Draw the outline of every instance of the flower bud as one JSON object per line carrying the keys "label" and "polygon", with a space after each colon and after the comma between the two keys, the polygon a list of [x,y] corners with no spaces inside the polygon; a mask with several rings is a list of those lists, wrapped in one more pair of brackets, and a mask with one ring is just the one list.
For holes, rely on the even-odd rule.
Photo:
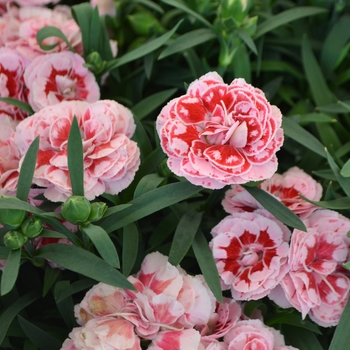
{"label": "flower bud", "polygon": [[106,203],[102,202],[95,202],[91,203],[91,209],[90,214],[87,220],[89,222],[94,222],[100,220],[103,216],[106,210],[107,210],[107,206]]}
{"label": "flower bud", "polygon": [[36,237],[42,232],[43,228],[42,222],[40,218],[33,216],[32,217],[28,217],[23,223],[22,222],[21,229],[24,235],[30,238],[32,238]]}
{"label": "flower bud", "polygon": [[102,60],[101,56],[100,55],[97,51],[93,51],[88,55],[86,59],[86,63],[84,65],[94,73],[98,74],[99,73],[105,68],[106,64],[106,62]]}
{"label": "flower bud", "polygon": [[91,205],[89,201],[83,196],[71,196],[63,203],[61,207],[62,209],[61,213],[64,219],[73,224],[81,224],[87,221],[89,217],[91,209]]}
{"label": "flower bud", "polygon": [[[1,224],[11,229],[18,229],[25,218],[27,214],[27,212],[23,210],[15,209],[0,209],[0,224]],[[3,198],[11,198],[19,200],[17,198],[10,196],[6,196],[4,195],[0,197]]]}
{"label": "flower bud", "polygon": [[15,250],[20,248],[25,244],[28,239],[22,232],[18,231],[8,231],[4,236],[3,238],[4,244],[7,247],[13,250]]}
{"label": "flower bud", "polygon": [[164,32],[164,29],[160,23],[153,15],[153,14],[147,11],[143,11],[143,12],[133,14],[128,16],[128,19],[131,26],[134,31],[139,35],[143,36],[147,36],[151,34],[158,34]]}

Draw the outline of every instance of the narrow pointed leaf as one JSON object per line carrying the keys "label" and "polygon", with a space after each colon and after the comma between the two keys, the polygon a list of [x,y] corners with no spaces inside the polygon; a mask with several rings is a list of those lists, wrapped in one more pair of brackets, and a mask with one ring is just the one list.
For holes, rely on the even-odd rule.
{"label": "narrow pointed leaf", "polygon": [[160,177],[160,176],[154,173],[153,174],[149,174],[143,177],[138,184],[135,190],[134,194],[134,198],[136,198],[145,193],[155,189],[156,188],[164,181],[164,177]]}
{"label": "narrow pointed leaf", "polygon": [[198,231],[201,221],[203,213],[201,213],[195,210],[189,210],[184,214],[180,220],[175,232],[172,242],[169,254],[169,258],[168,260],[171,264],[175,266],[179,265],[182,260],[185,256],[192,244],[197,231]]}
{"label": "narrow pointed leaf", "polygon": [[329,350],[333,350],[346,349],[349,347],[350,339],[349,325],[350,323],[350,302],[348,301],[340,320],[336,328],[332,341],[330,345]]}
{"label": "narrow pointed leaf", "polygon": [[185,33],[174,40],[166,49],[162,51],[158,58],[159,60],[179,52],[185,51],[187,49],[192,48],[200,44],[204,43],[217,37],[215,33],[211,30],[206,28],[200,28],[202,29],[197,29],[190,32]]}
{"label": "narrow pointed leaf", "polygon": [[57,297],[56,302],[58,303],[62,301],[66,298],[70,296],[85,290],[90,289],[94,284],[95,286],[96,282],[90,279],[83,279],[72,283],[69,287],[65,288],[59,296]]}
{"label": "narrow pointed leaf", "polygon": [[37,156],[39,147],[39,143],[40,137],[38,136],[31,144],[26,153],[21,167],[17,187],[16,197],[27,202],[30,189],[32,185],[32,181],[36,164]]}
{"label": "narrow pointed leaf", "polygon": [[166,43],[170,38],[176,31],[182,22],[182,20],[176,24],[172,30],[155,39],[154,39],[131,51],[123,55],[122,57],[109,61],[107,65],[107,70],[112,70],[123,65],[146,55],[156,50]]}
{"label": "narrow pointed leaf", "polygon": [[292,326],[284,326],[283,331],[284,335],[288,338],[293,346],[301,350],[324,350],[317,338],[314,332],[309,330],[298,327]]}
{"label": "narrow pointed leaf", "polygon": [[245,44],[249,47],[252,52],[256,55],[258,54],[256,46],[253,40],[249,35],[244,29],[238,28],[237,31],[238,35]]}
{"label": "narrow pointed leaf", "polygon": [[321,156],[326,158],[326,153],[325,155],[324,147],[320,141],[314,136],[305,129],[298,124],[292,120],[284,116],[282,123],[282,127],[284,131],[285,135],[291,138],[305,147],[311,150]]}
{"label": "narrow pointed leaf", "polygon": [[327,159],[331,169],[336,177],[339,184],[344,191],[346,195],[350,197],[350,178],[348,177],[343,177],[340,172],[340,170],[338,166],[333,159],[329,152],[326,150]]}
{"label": "narrow pointed leaf", "polygon": [[50,260],[67,269],[81,274],[97,281],[105,283],[114,286],[127,289],[134,289],[134,286],[118,271],[106,262],[95,255],[81,248],[71,245],[56,243],[58,244],[49,244],[40,248],[37,252],[37,256]]}
{"label": "narrow pointed leaf", "polygon": [[192,247],[198,263],[207,284],[217,300],[221,303],[223,299],[222,298],[222,293],[218,271],[211,251],[209,247],[208,243],[204,235],[201,230],[198,230],[192,244]]}
{"label": "narrow pointed leaf", "polygon": [[69,41],[62,31],[58,28],[53,26],[46,26],[42,28],[37,32],[36,37],[38,43],[41,49],[46,50],[51,50],[55,48],[58,44],[58,42],[52,45],[47,45],[43,44],[43,41],[47,38],[52,37],[56,37],[63,40],[67,45],[72,52],[75,52],[74,48],[71,45]]}
{"label": "narrow pointed leaf", "polygon": [[41,349],[59,350],[62,345],[61,341],[31,323],[18,315],[18,320],[24,332],[28,338],[35,345]]}
{"label": "narrow pointed leaf", "polygon": [[332,200],[322,201],[313,201],[299,194],[301,198],[302,198],[306,201],[313,204],[324,208],[336,210],[341,210],[350,209],[350,198],[348,197],[343,197]]}
{"label": "narrow pointed leaf", "polygon": [[81,231],[87,235],[91,240],[94,245],[101,256],[107,263],[116,268],[120,268],[120,264],[118,254],[114,244],[111,239],[108,235],[105,230],[103,230],[100,226],[94,225],[90,223],[89,225],[81,227]]}
{"label": "narrow pointed leaf", "polygon": [[2,296],[10,292],[15,284],[18,274],[20,265],[21,257],[21,249],[16,249],[18,250],[11,250],[8,255],[1,279],[1,296]]}
{"label": "narrow pointed leaf", "polygon": [[343,177],[350,177],[350,158],[344,165],[341,170],[340,173]]}
{"label": "narrow pointed leaf", "polygon": [[60,276],[61,274],[61,270],[56,268],[53,268],[48,265],[47,265],[45,269],[45,272],[43,284],[43,291],[42,296],[45,297],[51,288]]}
{"label": "narrow pointed leaf", "polygon": [[6,97],[0,97],[0,101],[5,102],[14,106],[17,107],[30,115],[32,115],[34,112],[30,105],[22,101],[17,100],[17,99]]}
{"label": "narrow pointed leaf", "polygon": [[307,232],[307,230],[304,224],[298,216],[284,205],[278,200],[265,191],[257,187],[251,187],[245,186],[245,188],[261,205],[279,220],[288,226]]}
{"label": "narrow pointed leaf", "polygon": [[152,146],[148,136],[140,120],[136,117],[134,119],[136,125],[136,129],[134,134],[132,138],[138,145],[140,149],[142,157],[147,157],[152,151]]}
{"label": "narrow pointed leaf", "polygon": [[76,117],[74,116],[71,127],[68,139],[68,166],[73,195],[84,196],[84,181],[83,158],[83,151],[81,135]]}
{"label": "narrow pointed leaf", "polygon": [[137,227],[133,222],[123,228],[123,242],[122,265],[122,271],[124,276],[128,276],[131,272],[136,260],[138,252],[139,235]]}
{"label": "narrow pointed leaf", "polygon": [[187,182],[180,182],[160,187],[146,193],[136,198],[129,203],[133,205],[132,206],[103,220],[100,224],[108,233],[138,220],[155,212],[186,199],[201,191],[201,187],[193,185]]}
{"label": "narrow pointed leaf", "polygon": [[33,292],[29,292],[17,300],[4,311],[2,313],[0,316],[0,344],[2,343],[6,335],[7,331],[15,317],[17,316],[20,311],[32,303],[38,298],[39,298],[39,295]]}
{"label": "narrow pointed leaf", "polygon": [[320,14],[326,12],[326,9],[318,7],[304,6],[298,6],[298,7],[287,10],[271,17],[265,21],[258,25],[256,33],[254,38],[256,39],[265,34],[281,26],[304,17]]}

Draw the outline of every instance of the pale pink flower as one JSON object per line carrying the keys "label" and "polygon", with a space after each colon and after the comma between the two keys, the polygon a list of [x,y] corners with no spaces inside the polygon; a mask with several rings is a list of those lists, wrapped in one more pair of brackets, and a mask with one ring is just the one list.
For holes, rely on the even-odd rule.
{"label": "pale pink flower", "polygon": [[4,259],[0,259],[0,271],[3,271],[6,264],[6,261],[8,260]]}
{"label": "pale pink flower", "polygon": [[[15,50],[4,47],[0,47],[0,97],[13,98],[27,103],[27,90],[24,83],[24,72],[26,68],[26,64],[23,58]],[[4,113],[12,117],[13,119],[18,120],[23,119],[27,114],[18,108],[8,103],[0,101],[0,115]]]}
{"label": "pale pink flower", "polygon": [[19,122],[14,120],[8,115],[0,112],[0,193],[4,194],[11,191],[15,191],[17,186],[17,182],[19,174],[18,172],[19,158],[20,157],[16,146],[13,139],[14,137],[15,129],[18,123]]}
{"label": "pale pink flower", "polygon": [[76,116],[82,137],[84,156],[84,188],[86,197],[91,200],[103,193],[116,194],[126,188],[132,181],[140,163],[140,153],[136,143],[130,139],[135,129],[135,125],[131,113],[127,108],[112,100],[103,100],[91,104],[81,101],[65,101],[53,106],[46,107],[21,122],[16,129],[15,140],[22,160],[32,141],[40,134],[40,143],[37,162],[34,174],[33,183],[46,188],[44,195],[52,201],[63,201],[72,194],[69,176],[67,156],[67,143],[73,117]]}
{"label": "pale pink flower", "polygon": [[286,346],[282,335],[276,330],[270,327],[265,326],[260,320],[245,320],[243,321],[238,321],[235,327],[229,331],[227,335],[224,338],[224,342],[227,346],[228,350],[248,349],[275,350],[298,350],[291,346]]}
{"label": "pale pink flower", "polygon": [[113,0],[90,0],[90,3],[93,8],[97,6],[100,15],[107,15],[112,17],[116,16],[116,6]]}
{"label": "pale pink flower", "polygon": [[[320,201],[322,194],[322,186],[309,175],[301,169],[297,167],[293,167],[281,175],[279,174],[274,174],[271,178],[266,180],[259,185],[259,187],[272,195],[280,201],[297,215],[304,219],[305,219],[318,208],[316,206],[302,199],[299,195],[300,194],[313,201]],[[248,192],[238,185],[233,185],[232,188],[225,193],[225,198],[222,202],[225,211],[229,213],[237,211],[253,211],[254,209],[261,208],[261,206]]]}
{"label": "pale pink flower", "polygon": [[288,241],[291,233],[287,227],[276,220],[265,210],[261,210],[251,213],[234,213],[224,219],[212,229],[213,240],[209,243],[218,269],[222,284],[223,289],[227,289],[231,288],[231,292],[234,299],[239,300],[255,300],[260,299],[265,296],[274,288],[278,285],[289,269],[287,260],[289,249]]}
{"label": "pale pink flower", "polygon": [[36,57],[27,67],[24,76],[24,81],[29,91],[28,98],[29,103],[35,112],[47,106],[53,105],[65,100],[75,100],[86,101],[90,103],[97,101],[100,97],[99,87],[93,74],[87,68],[82,65],[86,62],[81,56],[68,51],[49,54]]}
{"label": "pale pink flower", "polygon": [[289,257],[290,272],[282,279],[280,287],[271,293],[269,297],[282,307],[292,306],[302,313],[303,318],[309,313],[315,322],[323,326],[332,326],[338,323],[350,290],[350,281],[344,273],[338,272],[338,266],[345,262],[349,251],[346,234],[350,229],[350,220],[331,210],[317,210],[304,221],[308,232],[299,231],[295,229],[292,235]]}
{"label": "pale pink flower", "polygon": [[0,4],[6,4],[10,2],[16,3],[21,6],[37,6],[49,4],[55,4],[61,1],[59,0],[11,0],[13,1],[5,0],[0,0]]}
{"label": "pale pink flower", "polygon": [[271,177],[277,169],[277,159],[275,154],[280,148],[283,142],[283,132],[281,128],[282,116],[278,108],[270,105],[262,91],[248,84],[242,79],[236,79],[229,85],[225,84],[220,76],[215,72],[210,72],[190,84],[186,94],[169,102],[162,110],[157,119],[157,130],[161,140],[161,145],[164,151],[168,156],[168,166],[176,175],[183,176],[193,184],[213,189],[218,189],[230,184],[240,184],[248,182],[261,180]]}
{"label": "pale pink flower", "polygon": [[71,16],[67,10],[62,6],[51,9],[35,6],[26,6],[20,8],[16,11],[10,9],[9,14],[5,17],[5,21],[0,27],[6,34],[6,38],[1,40],[6,46],[16,50],[29,61],[33,60],[37,56],[53,52],[67,51],[69,49],[67,45],[62,39],[55,37],[50,37],[44,40],[43,44],[48,45],[59,44],[49,51],[42,50],[37,42],[36,37],[37,32],[42,28],[46,26],[54,26],[61,30],[75,50],[82,55],[82,41],[80,28]]}

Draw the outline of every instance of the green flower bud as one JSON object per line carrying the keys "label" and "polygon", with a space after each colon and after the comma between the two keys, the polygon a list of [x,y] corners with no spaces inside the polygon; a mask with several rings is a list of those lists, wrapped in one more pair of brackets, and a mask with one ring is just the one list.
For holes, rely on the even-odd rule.
{"label": "green flower bud", "polygon": [[106,61],[103,61],[100,55],[97,51],[93,51],[86,57],[86,61],[85,66],[89,69],[94,73],[98,74],[99,73],[104,69],[106,65]]}
{"label": "green flower bud", "polygon": [[71,196],[62,204],[61,209],[62,209],[61,213],[64,219],[73,224],[81,224],[87,221],[90,214],[91,208],[91,203],[83,196]]}
{"label": "green flower bud", "polygon": [[[21,224],[25,218],[27,214],[27,212],[23,210],[15,209],[0,209],[0,224],[1,224],[9,228],[14,230],[20,227]],[[11,198],[19,200],[15,197],[2,195],[1,198]]]}
{"label": "green flower bud", "polygon": [[91,203],[91,209],[90,214],[87,220],[89,222],[94,222],[100,220],[103,216],[106,210],[107,210],[107,206],[106,203],[102,202],[95,202]]}
{"label": "green flower bud", "polygon": [[164,30],[164,29],[160,23],[153,15],[153,14],[147,11],[142,11],[144,12],[137,13],[127,16],[128,19],[131,26],[135,32],[139,35],[143,36],[147,36],[151,34],[159,34],[165,31]]}
{"label": "green flower bud", "polygon": [[4,236],[3,238],[4,244],[7,247],[13,250],[15,250],[20,248],[25,244],[28,239],[22,232],[18,231],[8,231]]}
{"label": "green flower bud", "polygon": [[30,238],[32,238],[36,237],[42,232],[43,228],[42,222],[40,218],[33,216],[32,217],[28,217],[23,223],[22,222],[21,229],[24,235]]}

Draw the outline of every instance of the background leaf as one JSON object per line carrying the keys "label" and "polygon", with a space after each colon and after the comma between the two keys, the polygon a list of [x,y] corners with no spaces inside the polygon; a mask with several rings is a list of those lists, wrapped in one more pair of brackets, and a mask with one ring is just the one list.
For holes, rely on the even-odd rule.
{"label": "background leaf", "polygon": [[10,250],[9,254],[7,258],[5,266],[2,274],[1,281],[1,296],[2,296],[10,292],[14,286],[15,283],[18,275],[20,265],[21,257],[21,249],[18,249],[14,250]]}
{"label": "background leaf", "polygon": [[124,276],[128,276],[131,272],[135,264],[138,252],[139,234],[137,227],[133,222],[123,228],[123,241],[122,270]]}

